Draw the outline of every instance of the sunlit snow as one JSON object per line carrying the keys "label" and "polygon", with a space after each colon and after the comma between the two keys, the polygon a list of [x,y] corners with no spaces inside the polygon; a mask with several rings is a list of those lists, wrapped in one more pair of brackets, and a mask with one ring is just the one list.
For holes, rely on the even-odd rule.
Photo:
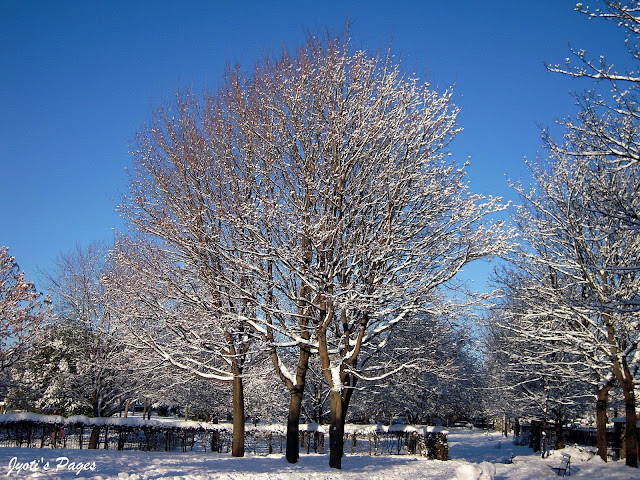
{"label": "sunlit snow", "polygon": [[[328,468],[328,454],[302,454],[297,464],[288,464],[283,454],[267,455],[248,455],[242,458],[232,458],[230,454],[158,452],[8,448],[0,448],[1,475],[6,478],[81,478],[134,480],[161,479],[292,480],[296,479],[337,480],[431,479],[436,480],[535,480],[559,478],[551,468],[559,461],[559,452],[552,452],[548,458],[543,459],[526,447],[513,445],[512,441],[495,433],[491,437],[479,430],[450,429],[449,438],[450,461],[427,460],[423,457],[403,455],[370,456],[366,454],[344,454],[341,471]],[[562,451],[571,455],[571,478],[621,480],[640,479],[640,471],[624,465],[624,461],[604,463],[587,448],[567,447]],[[33,471],[16,473],[16,467],[32,461]],[[514,462],[505,464],[512,456]],[[43,470],[48,461],[49,470]]]}

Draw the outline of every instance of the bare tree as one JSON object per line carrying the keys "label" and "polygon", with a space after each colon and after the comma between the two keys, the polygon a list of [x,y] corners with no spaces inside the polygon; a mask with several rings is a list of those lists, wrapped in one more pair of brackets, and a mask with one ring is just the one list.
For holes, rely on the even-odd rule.
{"label": "bare tree", "polygon": [[14,257],[9,255],[8,247],[0,247],[0,373],[14,365],[23,357],[30,346],[40,326],[50,319],[51,313],[47,305],[49,301],[48,297],[43,300],[42,294],[37,292],[34,284],[26,280],[23,272],[20,272]]}
{"label": "bare tree", "polygon": [[[576,78],[594,80],[591,90],[575,94],[580,110],[576,118],[559,122],[565,129],[564,140],[557,142],[547,134],[545,141],[552,155],[572,157],[577,165],[576,169],[588,187],[586,194],[589,200],[584,202],[590,210],[597,212],[604,218],[601,228],[594,230],[600,233],[606,228],[613,228],[619,238],[626,231],[626,238],[636,238],[640,224],[639,175],[640,153],[638,147],[639,124],[638,89],[640,82],[638,71],[640,28],[640,3],[636,0],[622,1],[602,0],[595,9],[578,4],[576,9],[591,19],[612,21],[621,29],[628,54],[626,64],[615,66],[602,54],[595,60],[586,50],[572,50],[565,66],[548,65],[549,70]],[[598,257],[587,254],[582,261],[584,279],[600,303],[606,305],[605,320],[608,325],[618,325],[613,336],[624,333],[619,324],[619,315],[627,316],[632,311],[638,311],[637,293],[628,292],[623,294],[621,289],[629,280],[619,281],[624,277],[636,277],[639,269],[637,255],[597,267],[591,262]],[[637,370],[637,361],[628,350],[635,351],[637,340],[630,338],[622,344],[618,341],[613,353],[615,378],[624,392],[627,414],[625,435],[630,443],[627,447],[627,464],[637,467],[638,449],[635,433],[636,424],[633,379]],[[587,252],[603,248],[602,244],[588,237],[581,242]]]}
{"label": "bare tree", "polygon": [[[47,289],[51,292],[60,328],[73,335],[67,342],[68,346],[74,345],[72,358],[64,358],[65,363],[72,362],[62,381],[67,396],[73,398],[74,404],[89,408],[94,417],[108,417],[120,411],[127,399],[134,395],[136,384],[135,378],[129,374],[119,329],[101,281],[108,270],[106,245],[94,241],[86,247],[78,245],[71,251],[59,254],[52,269],[44,274]],[[90,446],[96,448],[98,439],[99,429],[93,429]],[[45,337],[42,342],[50,341]]]}
{"label": "bare tree", "polygon": [[[512,289],[511,294],[517,308],[511,317],[518,320],[517,328],[504,323],[503,327],[517,329],[517,335],[539,343],[541,348],[528,350],[532,355],[536,352],[541,363],[564,365],[565,375],[593,384],[597,390],[598,412],[602,411],[609,391],[615,382],[622,390],[626,401],[627,429],[627,464],[637,466],[636,423],[634,381],[638,368],[637,292],[640,239],[634,230],[627,228],[625,220],[602,212],[600,199],[591,187],[594,180],[608,186],[608,197],[625,196],[630,184],[638,184],[634,169],[625,170],[600,168],[596,176],[593,171],[603,164],[592,157],[589,161],[551,149],[549,169],[537,165],[533,170],[538,189],[530,190],[517,186],[525,204],[518,210],[517,220],[525,246],[512,259],[520,273],[516,276],[510,275],[504,283],[511,283],[518,277],[518,288]],[[600,454],[606,457],[604,426],[600,424]],[[575,369],[575,359],[581,359],[588,366],[585,380],[585,369]]]}
{"label": "bare tree", "polygon": [[356,382],[390,375],[410,365],[406,362],[384,372],[370,361],[384,348],[395,325],[438,313],[439,289],[450,281],[470,261],[501,253],[507,246],[498,226],[487,223],[486,216],[502,208],[496,200],[468,194],[463,168],[448,157],[447,146],[458,130],[455,122],[458,110],[450,104],[450,91],[441,96],[417,79],[405,76],[390,51],[375,56],[353,48],[346,37],[341,39],[312,37],[292,56],[285,52],[280,59],[266,59],[257,66],[252,77],[245,78],[236,70],[230,72],[222,97],[216,97],[216,134],[225,137],[228,177],[236,190],[232,197],[246,200],[235,207],[236,231],[246,233],[241,249],[260,261],[251,285],[261,285],[262,294],[251,292],[251,301],[257,301],[254,323],[272,346],[294,341],[302,351],[295,376],[285,369],[274,348],[274,365],[293,394],[303,381],[309,352],[318,352],[324,376],[331,390],[330,466],[341,468],[343,423]]}
{"label": "bare tree", "polygon": [[[137,320],[131,336],[175,366],[218,380],[242,381],[242,365],[253,335],[259,337],[271,354],[273,367],[290,392],[287,460],[297,461],[297,431],[309,357],[317,351],[325,381],[331,389],[331,467],[341,468],[343,425],[353,390],[359,380],[378,379],[408,367],[408,361],[386,370],[371,360],[384,350],[395,325],[440,314],[441,291],[468,262],[500,253],[508,246],[500,226],[489,223],[486,216],[502,208],[497,200],[469,194],[463,167],[448,157],[447,146],[458,130],[449,91],[442,95],[404,74],[390,52],[374,55],[353,48],[346,37],[341,39],[310,37],[294,56],[285,51],[280,59],[265,58],[249,77],[231,68],[220,91],[206,95],[204,109],[191,93],[177,94],[174,106],[160,109],[139,136],[131,192],[123,210],[135,230],[152,238],[119,249],[119,263],[127,266],[115,281],[129,284],[125,297],[137,299],[124,318]],[[292,348],[299,352],[293,365],[286,363]]]}
{"label": "bare tree", "polygon": [[117,242],[113,257],[116,267],[105,279],[122,326],[127,332],[127,346],[135,355],[151,355],[156,361],[156,367],[179,371],[202,379],[232,384],[233,426],[232,455],[244,456],[244,402],[243,381],[244,369],[252,339],[242,320],[243,305],[236,305],[220,284],[221,276],[204,276],[204,270],[219,267],[211,264],[197,264],[196,259],[180,255],[185,251],[172,250],[150,241],[135,241],[123,237]]}

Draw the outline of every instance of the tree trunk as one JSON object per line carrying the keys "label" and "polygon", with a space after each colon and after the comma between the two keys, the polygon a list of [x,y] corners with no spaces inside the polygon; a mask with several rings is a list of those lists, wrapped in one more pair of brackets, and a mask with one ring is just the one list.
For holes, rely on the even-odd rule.
{"label": "tree trunk", "polygon": [[342,395],[340,391],[332,390],[330,396],[330,460],[329,464],[330,468],[341,469],[341,462],[343,453],[344,439],[344,421],[342,407]]}
{"label": "tree trunk", "polygon": [[534,452],[539,452],[541,448],[541,422],[534,419],[531,423],[531,431],[530,448],[532,448]]}
{"label": "tree trunk", "polygon": [[[99,438],[100,432],[100,427],[92,427],[88,445],[87,449],[98,449]],[[92,393],[92,409],[93,417],[99,417],[99,401],[98,394],[95,389]]]}
{"label": "tree trunk", "polygon": [[599,389],[597,393],[596,418],[597,442],[597,450],[598,454],[603,461],[607,462],[607,431],[606,427],[607,423],[607,413],[608,393],[611,387],[608,385]]}
{"label": "tree trunk", "polygon": [[314,398],[316,403],[316,407],[314,410],[314,421],[319,424],[321,423],[322,411],[322,390],[320,385],[319,387],[319,381],[314,382]]}
{"label": "tree trunk", "polygon": [[[288,414],[287,427],[286,458],[289,463],[297,463],[299,456],[299,427],[302,399],[304,392],[309,360],[311,353],[309,346],[306,342],[310,339],[310,332],[308,328],[308,306],[307,302],[302,302],[298,308],[301,337],[303,341],[298,344],[299,348],[298,366],[297,364],[295,383],[282,372],[276,348],[272,346],[271,355],[272,361],[276,371],[290,392],[290,404]],[[267,312],[267,341],[273,345],[274,337],[273,329],[271,325],[271,316]],[[307,299],[311,296],[308,286],[302,286],[300,293],[301,298]],[[268,265],[269,280],[273,280],[272,264],[269,260]],[[307,247],[305,257],[307,264],[311,264],[311,257]],[[269,304],[273,304],[273,293],[270,288],[268,295]]]}
{"label": "tree trunk", "polygon": [[504,437],[508,438],[508,418],[506,414],[504,414],[503,417],[503,428],[502,432]]}
{"label": "tree trunk", "polygon": [[348,386],[343,388],[342,397],[343,400],[342,405],[342,419],[343,425],[345,424],[349,406],[354,393],[358,378],[347,374],[345,379]]}
{"label": "tree trunk", "polygon": [[619,384],[622,389],[625,401],[625,408],[626,418],[624,438],[625,462],[627,466],[638,468],[638,452],[637,429],[637,417],[635,409],[636,405],[634,390],[634,377],[625,362],[614,361],[614,373]]}
{"label": "tree trunk", "polygon": [[144,400],[143,412],[142,417],[143,420],[147,419],[147,414],[150,421],[151,417],[151,400],[145,397]]}
{"label": "tree trunk", "polygon": [[93,426],[95,427],[92,427],[90,436],[89,440],[88,449],[98,449],[99,438],[100,432],[100,427],[99,427]]}
{"label": "tree trunk", "polygon": [[619,421],[614,423],[613,447],[614,453],[617,454],[613,459],[616,460],[624,458],[623,452],[622,433],[622,425]]}
{"label": "tree trunk", "polygon": [[542,436],[542,453],[540,457],[545,458],[547,447],[547,424],[548,420],[549,400],[549,393],[547,390],[547,396],[545,405],[544,410],[544,415],[541,434]]}
{"label": "tree trunk", "polygon": [[100,416],[99,400],[99,396],[97,390],[93,390],[92,395],[92,411],[93,417],[97,417]]}
{"label": "tree trunk", "polygon": [[244,457],[244,398],[242,377],[238,374],[234,373],[233,382],[233,396],[232,400],[233,406],[233,427],[232,450],[232,457]]}
{"label": "tree trunk", "polygon": [[634,391],[634,376],[622,357],[619,357],[619,351],[616,339],[616,335],[614,326],[609,314],[603,315],[607,329],[608,341],[612,348],[613,372],[619,385],[622,389],[625,401],[626,419],[624,444],[626,452],[626,465],[631,467],[638,468],[637,416],[635,409],[636,405]]}
{"label": "tree trunk", "polygon": [[302,397],[302,391],[296,388],[292,394],[291,392],[289,410],[288,414],[287,429],[286,458],[289,463],[297,463],[299,456],[299,425]]}
{"label": "tree trunk", "polygon": [[625,450],[626,455],[625,460],[626,465],[631,467],[638,468],[638,452],[637,429],[637,417],[635,409],[636,405],[634,391],[634,386],[633,377],[629,382],[625,382],[626,384],[623,388],[625,402],[626,418],[624,438]]}
{"label": "tree trunk", "polygon": [[562,410],[563,409],[559,408],[556,414],[555,425],[554,424],[555,436],[555,442],[554,449],[559,450],[564,448],[563,429],[563,419]]}

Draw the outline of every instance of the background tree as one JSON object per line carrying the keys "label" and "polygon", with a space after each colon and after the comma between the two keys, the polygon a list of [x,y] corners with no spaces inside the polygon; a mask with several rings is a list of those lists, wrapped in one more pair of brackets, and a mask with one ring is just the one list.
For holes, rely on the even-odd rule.
{"label": "background tree", "polygon": [[[60,253],[50,271],[44,273],[47,289],[51,292],[57,319],[56,326],[43,333],[39,341],[41,350],[31,358],[33,385],[49,402],[61,402],[54,407],[60,409],[64,405],[73,410],[81,410],[95,417],[108,417],[122,410],[126,400],[135,392],[137,378],[132,376],[128,370],[120,333],[101,282],[109,267],[106,262],[107,250],[103,244],[95,242],[85,247],[78,245],[68,253]],[[43,378],[37,379],[40,360],[54,368]],[[89,447],[96,448],[99,429],[93,429]]]}
{"label": "background tree", "polygon": [[267,352],[261,352],[252,359],[246,373],[245,382],[245,393],[247,417],[250,417],[253,422],[278,423],[285,422],[287,418],[288,393],[286,388],[276,374]]}
{"label": "background tree", "polygon": [[[623,1],[601,0],[595,9],[578,4],[577,9],[591,19],[613,21],[624,34],[628,56],[622,65],[613,66],[603,54],[594,60],[585,50],[572,50],[572,57],[567,59],[565,66],[549,65],[548,70],[577,78],[595,80],[591,89],[575,94],[580,110],[576,118],[559,122],[565,130],[563,141],[556,142],[549,134],[544,140],[553,154],[570,156],[579,165],[581,174],[589,185],[590,199],[589,206],[613,223],[618,232],[626,231],[628,236],[636,239],[640,223],[639,176],[638,122],[639,116],[638,98],[639,76],[640,3],[636,0]],[[608,303],[609,311],[606,315],[617,317],[619,312],[626,316],[633,311],[638,311],[637,293],[628,292],[611,304],[610,287],[619,292],[618,288],[610,283],[610,279],[618,279],[623,275],[636,276],[639,268],[637,255],[611,265],[600,265],[600,274],[585,267],[585,274],[600,302]],[[635,341],[631,337],[621,348],[614,370],[616,380],[624,392],[627,413],[625,437],[631,442],[627,449],[627,464],[637,466],[638,448],[635,444],[635,393],[632,385],[637,372],[637,360],[629,363],[628,348],[635,349]]]}
{"label": "background tree", "polygon": [[85,361],[86,355],[82,335],[78,335],[78,328],[83,328],[83,326],[63,318],[56,318],[54,322],[42,328],[21,365],[12,371],[14,387],[8,396],[10,403],[15,407],[29,411],[57,410],[60,415],[70,415],[77,414],[92,415],[90,391],[87,387],[87,377],[77,369]]}
{"label": "background tree", "polygon": [[[634,305],[637,301],[638,281],[637,268],[640,236],[624,225],[625,220],[604,213],[591,185],[596,180],[609,186],[608,196],[624,196],[630,182],[637,182],[629,171],[614,170],[598,167],[603,164],[593,157],[587,159],[566,154],[551,148],[548,167],[534,166],[533,171],[537,189],[527,190],[521,186],[516,187],[524,201],[515,218],[522,236],[523,246],[512,259],[517,270],[505,277],[502,283],[508,286],[508,308],[500,326],[514,334],[508,341],[519,340],[524,346],[516,350],[520,364],[527,357],[548,369],[564,368],[563,376],[594,385],[600,411],[614,382],[621,387],[627,402],[627,464],[636,465],[634,379],[637,373],[638,329]],[[600,417],[600,454],[605,455],[604,418]],[[587,368],[576,368],[582,362]]]}
{"label": "background tree", "polygon": [[14,257],[9,255],[8,247],[0,247],[0,372],[4,371],[17,363],[27,352],[40,326],[46,323],[50,318],[50,312],[47,306],[48,298],[42,299],[42,294],[37,292],[34,284],[25,279],[24,274],[20,272]]}
{"label": "background tree", "polygon": [[[470,339],[467,331],[463,330],[464,325],[468,326],[472,316],[466,308],[445,313],[437,318],[431,316],[396,326],[388,340],[388,345],[372,359],[368,369],[374,375],[376,370],[382,373],[382,378],[361,389],[356,388],[352,416],[368,421],[372,420],[389,422],[395,417],[404,417],[408,423],[431,423],[438,419],[446,420],[471,414],[472,409],[467,396],[473,396],[476,367],[470,356]],[[407,366],[390,377],[385,377],[384,372],[392,371],[403,365]]]}
{"label": "background tree", "polygon": [[[153,212],[139,213],[150,217],[132,217],[149,224],[145,228],[152,230],[163,225],[168,229],[166,234],[171,242],[161,239],[134,239],[122,237],[117,243],[113,256],[115,268],[104,279],[122,328],[126,331],[127,348],[135,355],[150,355],[160,367],[173,371],[177,370],[204,380],[228,383],[232,385],[233,432],[232,455],[244,456],[244,401],[243,380],[245,367],[253,340],[244,322],[246,305],[236,303],[225,282],[237,280],[235,272],[225,268],[215,255],[216,244],[195,242],[191,235],[209,235],[207,229],[213,225],[195,227],[195,231],[182,231],[175,218],[176,225],[171,225],[172,216]],[[191,197],[175,196],[176,203],[167,205],[148,202],[141,190],[134,200],[144,202],[140,207],[152,209],[170,207],[180,214],[183,206],[189,206]],[[153,188],[151,179],[143,179],[140,188]],[[185,187],[184,194],[189,195],[189,189]]]}
{"label": "background tree", "polygon": [[44,274],[47,289],[51,292],[57,319],[56,331],[50,333],[53,343],[50,348],[56,349],[62,335],[67,335],[65,349],[72,348],[71,358],[63,360],[67,363],[71,362],[64,376],[68,394],[76,396],[75,400],[89,409],[94,417],[111,416],[122,408],[125,399],[134,388],[135,381],[127,374],[122,353],[120,335],[105,296],[101,280],[108,267],[106,263],[107,249],[102,243],[91,243],[86,248],[79,245],[69,252],[59,254],[51,271]]}
{"label": "background tree", "polygon": [[[159,413],[167,415],[174,414],[186,420],[195,420],[216,422],[232,418],[231,395],[231,385],[227,383],[213,382],[194,376],[177,369],[158,368],[157,363],[152,370],[153,374],[138,393],[136,401],[139,405],[147,402],[147,409],[155,407]],[[136,367],[133,371],[140,372]]]}
{"label": "background tree", "polygon": [[[505,397],[496,403],[508,415],[520,416],[525,415],[541,419],[543,432],[553,419],[556,429],[556,443],[553,448],[562,448],[562,425],[570,415],[587,412],[586,399],[591,398],[598,385],[597,376],[608,372],[606,362],[596,363],[598,357],[579,347],[574,339],[579,338],[584,342],[584,335],[570,324],[560,312],[567,303],[566,298],[562,298],[558,286],[550,291],[558,291],[557,298],[548,298],[544,285],[545,276],[532,278],[521,270],[504,269],[499,278],[504,294],[491,310],[485,336],[488,346],[488,363],[491,385],[500,385],[496,396]],[[547,265],[542,265],[540,270],[547,270]],[[606,420],[602,426],[606,429]]]}

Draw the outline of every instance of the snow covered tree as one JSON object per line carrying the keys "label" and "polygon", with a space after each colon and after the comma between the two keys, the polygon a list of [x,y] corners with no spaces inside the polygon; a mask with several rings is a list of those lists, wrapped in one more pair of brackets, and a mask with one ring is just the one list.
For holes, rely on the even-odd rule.
{"label": "snow covered tree", "polygon": [[[579,3],[577,9],[590,18],[615,22],[626,37],[624,42],[629,54],[626,62],[619,67],[610,63],[604,55],[593,61],[585,50],[572,50],[572,58],[566,58],[566,66],[548,65],[548,70],[576,78],[594,80],[593,88],[574,94],[580,109],[575,119],[571,118],[558,122],[565,130],[563,140],[558,142],[549,134],[545,132],[545,144],[553,152],[570,156],[583,163],[583,175],[588,176],[595,206],[602,214],[620,219],[620,227],[636,230],[640,224],[640,201],[635,193],[640,150],[637,139],[639,126],[640,109],[638,96],[640,85],[638,70],[640,59],[640,3],[636,0],[621,1],[601,0],[596,3],[604,6],[593,10]],[[623,185],[616,186],[617,190],[613,191],[608,181],[617,170],[627,171],[626,191]]]}
{"label": "snow covered tree", "polygon": [[136,402],[142,404],[147,403],[148,407],[155,406],[160,412],[179,415],[186,419],[196,419],[216,422],[220,419],[232,418],[231,398],[232,394],[230,383],[214,382],[194,376],[186,372],[176,369],[159,368],[156,361],[147,362],[143,359],[133,357],[132,361],[134,374],[144,374],[147,379],[137,392]]}
{"label": "snow covered tree", "polygon": [[[551,155],[571,157],[576,164],[575,168],[586,187],[581,193],[586,194],[589,213],[596,212],[600,215],[600,225],[591,232],[599,235],[600,239],[588,234],[580,243],[584,252],[598,251],[596,255],[586,254],[581,261],[584,280],[602,308],[603,321],[614,330],[607,335],[617,340],[610,341],[614,375],[624,394],[626,407],[627,464],[637,467],[638,449],[636,438],[636,425],[634,381],[638,370],[637,335],[637,323],[630,319],[639,308],[636,279],[639,268],[637,252],[632,250],[640,223],[639,175],[640,151],[638,144],[640,110],[638,102],[640,46],[640,2],[633,0],[624,1],[602,0],[594,10],[579,3],[576,8],[591,19],[614,21],[625,35],[625,45],[629,54],[624,65],[613,66],[603,54],[596,61],[584,50],[574,50],[564,66],[550,65],[548,70],[577,78],[595,80],[592,90],[576,94],[580,110],[576,118],[559,122],[565,129],[564,138],[557,143],[550,135],[545,139]],[[622,241],[622,252],[632,252],[630,256],[602,262],[601,249],[608,248],[610,255]],[[611,239],[611,231],[615,231],[616,239]]]}
{"label": "snow covered tree", "polygon": [[273,423],[279,423],[287,420],[289,394],[285,386],[275,372],[267,351],[262,351],[251,360],[245,380],[245,396],[247,417],[251,417],[253,422],[262,421]]}
{"label": "snow covered tree", "polygon": [[[309,37],[293,56],[285,51],[279,59],[265,58],[248,77],[231,68],[220,91],[206,95],[204,108],[191,93],[177,94],[174,106],[158,109],[150,125],[139,133],[131,191],[123,210],[133,228],[149,238],[119,249],[119,263],[127,267],[114,280],[126,286],[124,298],[136,298],[125,315],[133,337],[173,365],[218,380],[242,381],[242,365],[255,335],[270,350],[275,371],[290,391],[288,461],[297,461],[297,427],[310,355],[317,353],[331,393],[331,467],[341,468],[343,423],[357,381],[388,376],[409,366],[407,361],[386,369],[372,361],[386,346],[395,325],[439,314],[441,291],[468,262],[503,252],[507,243],[500,227],[487,221],[488,215],[502,208],[497,200],[469,194],[464,169],[449,157],[446,148],[458,130],[450,93],[439,94],[402,71],[390,52],[374,55],[353,48],[346,34],[343,39]],[[294,348],[297,360],[285,362]]]}
{"label": "snow covered tree", "polygon": [[[621,29],[625,37],[624,42],[629,54],[625,65],[615,66],[602,54],[595,60],[591,58],[588,52],[582,49],[571,51],[572,57],[566,59],[566,65],[547,65],[548,70],[576,78],[594,80],[593,89],[574,94],[580,109],[577,118],[565,120],[559,123],[565,127],[567,137],[580,138],[580,143],[565,151],[576,156],[599,156],[621,168],[637,164],[640,159],[640,152],[636,137],[639,108],[637,95],[640,82],[638,67],[640,60],[639,46],[640,34],[640,2],[633,0],[620,1],[614,0],[596,0],[595,3],[603,7],[592,10],[579,2],[577,9],[591,19],[612,21]],[[638,204],[628,205],[631,198],[606,198],[610,208],[631,223],[638,224]]]}
{"label": "snow covered tree", "polygon": [[9,255],[8,247],[0,247],[0,373],[16,364],[27,352],[40,326],[46,323],[50,318],[50,310],[47,305],[49,298],[42,299],[42,294],[37,292],[34,284],[25,279],[24,273],[20,272],[14,257]]}
{"label": "snow covered tree", "polygon": [[78,334],[85,326],[64,318],[55,317],[55,321],[40,329],[38,335],[34,340],[33,346],[26,355],[19,368],[12,369],[13,387],[8,396],[10,404],[19,409],[40,411],[44,409],[56,410],[62,415],[71,415],[75,414],[92,415],[91,401],[92,397],[87,384],[89,379],[81,372],[86,356],[83,334]]}
{"label": "snow covered tree", "polygon": [[327,423],[329,410],[329,405],[328,401],[330,392],[325,380],[319,360],[318,355],[313,355],[310,360],[305,382],[305,391],[303,399],[302,411],[301,415],[303,415],[307,423],[316,423],[323,424]]}
{"label": "snow covered tree", "polygon": [[420,423],[438,418],[443,419],[470,414],[471,407],[466,400],[473,394],[475,384],[472,379],[475,374],[474,362],[470,359],[469,337],[467,328],[472,317],[466,308],[456,312],[447,312],[436,319],[432,316],[415,319],[411,322],[396,325],[384,349],[369,361],[368,370],[385,372],[406,366],[392,376],[371,382],[364,388],[355,390],[356,404],[351,412],[360,418],[372,417],[382,421],[390,421],[394,417],[405,417],[409,423]]}
{"label": "snow covered tree", "polygon": [[67,253],[60,253],[54,263],[54,267],[44,275],[47,289],[51,292],[57,318],[58,330],[46,335],[41,341],[46,341],[49,336],[55,343],[61,341],[60,334],[68,335],[66,348],[73,347],[72,357],[63,361],[73,363],[66,372],[60,372],[65,378],[68,394],[75,395],[75,402],[89,408],[94,417],[111,416],[122,408],[124,401],[134,388],[134,379],[127,375],[123,357],[119,331],[112,317],[110,306],[106,303],[106,299],[101,281],[108,268],[106,264],[107,250],[102,243],[91,243],[85,248],[79,245]]}
{"label": "snow covered tree", "polygon": [[[248,302],[256,301],[255,329],[264,332],[267,342],[297,343],[303,353],[308,346],[318,353],[325,379],[331,390],[330,466],[341,468],[343,424],[354,388],[359,380],[387,376],[408,366],[404,363],[386,371],[370,360],[385,348],[394,326],[433,314],[438,310],[439,292],[468,262],[502,252],[507,245],[497,226],[488,224],[486,216],[501,208],[496,200],[469,194],[465,183],[464,168],[448,158],[447,146],[457,132],[457,109],[451,105],[450,92],[440,95],[416,79],[404,74],[390,52],[374,55],[353,48],[346,38],[310,38],[293,56],[285,51],[280,59],[265,59],[248,78],[235,69],[229,75],[222,96],[216,97],[212,131],[223,140],[229,170],[225,172],[235,190],[231,197],[247,200],[236,205],[234,228],[245,235],[241,249],[262,262],[256,263],[253,285],[260,289],[249,294]],[[302,375],[287,374],[277,357],[274,364],[290,387],[304,380]],[[305,353],[296,373],[304,371]]]}
{"label": "snow covered tree", "polygon": [[[550,292],[557,292],[559,296],[550,298],[544,282],[550,275],[533,276],[531,270],[524,271],[522,261],[517,269],[504,269],[498,279],[503,288],[503,295],[491,310],[488,320],[485,335],[490,382],[489,386],[499,386],[500,391],[496,394],[504,399],[496,404],[507,414],[515,416],[528,415],[542,419],[544,430],[553,416],[558,433],[568,414],[585,411],[586,398],[592,398],[598,383],[598,377],[607,374],[607,362],[596,363],[597,357],[590,352],[582,351],[571,340],[580,336],[561,312],[568,301],[559,294],[562,290],[557,287]],[[548,271],[546,265],[538,265],[540,271]],[[557,440],[561,441],[561,435],[557,435]],[[557,443],[556,448],[561,447],[561,443]]]}
{"label": "snow covered tree", "polygon": [[[52,269],[44,274],[47,289],[51,292],[56,315],[56,324],[42,333],[38,341],[40,351],[31,356],[31,368],[24,378],[30,378],[31,387],[40,392],[41,402],[55,404],[60,409],[64,405],[69,413],[81,410],[95,417],[108,417],[122,410],[125,402],[136,389],[136,378],[130,375],[120,336],[113,314],[101,282],[109,267],[106,262],[107,250],[103,243],[90,243],[86,248],[79,245],[68,252],[59,254]],[[93,429],[89,447],[96,447],[99,429]],[[50,365],[50,371],[41,379],[38,373],[43,365]]]}
{"label": "snow covered tree", "polygon": [[[508,348],[519,357],[517,361],[522,364],[525,357],[549,371],[561,371],[563,377],[592,384],[597,395],[599,411],[615,381],[622,390],[627,402],[627,463],[636,466],[634,381],[638,368],[638,336],[637,303],[640,238],[634,230],[627,228],[624,219],[606,214],[599,207],[601,198],[593,194],[593,181],[608,185],[608,196],[625,196],[631,184],[637,185],[637,176],[630,167],[623,171],[598,167],[604,165],[595,158],[574,157],[551,148],[549,168],[534,165],[533,172],[537,188],[529,191],[518,185],[523,202],[515,218],[522,235],[523,247],[512,258],[517,273],[507,275],[502,283],[508,287],[509,304],[500,327],[516,334],[508,340],[521,339],[525,346],[516,349],[510,344]],[[600,454],[605,455],[605,444],[600,443]],[[541,370],[533,369],[532,376],[540,375]]]}
{"label": "snow covered tree", "polygon": [[[252,342],[250,332],[243,321],[246,305],[237,304],[227,288],[237,279],[235,272],[227,269],[216,255],[217,242],[198,241],[198,234],[213,238],[217,234],[208,230],[218,226],[210,223],[204,225],[194,218],[194,230],[183,229],[178,216],[194,200],[187,187],[174,197],[150,202],[141,189],[149,188],[152,194],[154,180],[167,173],[153,172],[159,176],[142,179],[131,206],[140,209],[132,218],[146,223],[147,233],[158,227],[163,227],[166,238],[134,239],[122,237],[117,243],[113,254],[114,268],[104,280],[116,310],[121,327],[127,332],[127,347],[137,355],[148,355],[157,361],[158,368],[173,369],[201,379],[232,384],[233,428],[232,456],[244,456],[244,398],[243,383],[244,369]],[[200,205],[203,210],[194,213],[206,215],[206,206]],[[153,210],[169,208],[165,215]]]}

